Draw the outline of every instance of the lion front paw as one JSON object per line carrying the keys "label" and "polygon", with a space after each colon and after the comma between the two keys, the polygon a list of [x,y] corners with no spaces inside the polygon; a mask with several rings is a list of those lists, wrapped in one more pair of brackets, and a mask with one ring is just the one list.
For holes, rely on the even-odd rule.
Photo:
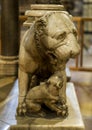
{"label": "lion front paw", "polygon": [[59,116],[66,117],[68,116],[68,111],[66,110],[61,110],[57,112],[58,117]]}
{"label": "lion front paw", "polygon": [[23,102],[18,104],[17,113],[18,116],[24,116],[26,114],[27,110],[26,104],[27,103]]}
{"label": "lion front paw", "polygon": [[64,105],[61,105],[57,108],[59,108],[59,111],[57,113],[58,116],[67,117],[68,115],[68,107],[65,103]]}

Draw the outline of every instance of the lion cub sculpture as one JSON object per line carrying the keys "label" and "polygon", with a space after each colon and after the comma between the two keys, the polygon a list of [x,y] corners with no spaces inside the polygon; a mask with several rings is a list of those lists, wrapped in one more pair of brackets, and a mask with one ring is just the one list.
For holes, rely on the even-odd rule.
{"label": "lion cub sculpture", "polygon": [[27,112],[29,112],[31,116],[34,113],[35,116],[42,116],[42,117],[46,116],[44,111],[42,107],[43,104],[47,106],[45,107],[47,107],[53,112],[57,112],[55,113],[59,116],[64,116],[62,117],[66,116],[67,113],[68,115],[67,106],[63,104],[63,106],[60,102],[59,95],[59,90],[61,89],[63,82],[59,76],[53,75],[55,76],[52,76],[45,82],[39,84],[41,85],[37,86],[36,86],[29,90],[28,94],[27,94],[25,102],[26,102],[27,108]]}

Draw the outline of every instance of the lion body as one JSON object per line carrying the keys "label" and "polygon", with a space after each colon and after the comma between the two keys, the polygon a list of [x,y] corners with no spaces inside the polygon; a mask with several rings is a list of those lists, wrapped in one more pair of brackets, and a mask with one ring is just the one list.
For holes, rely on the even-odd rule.
{"label": "lion body", "polygon": [[[30,28],[25,34],[22,40],[20,48],[19,61],[19,104],[21,104],[21,108],[22,110],[22,105],[26,96],[28,92],[29,85],[30,79],[34,75],[36,75],[37,79],[38,80],[36,85],[38,85],[41,83],[39,82],[44,82],[48,79],[55,73],[57,74],[57,76],[59,71],[63,81],[62,87],[59,91],[59,95],[61,102],[67,103],[66,102],[66,79],[65,68],[66,64],[69,59],[69,58],[73,58],[77,56],[80,50],[79,43],[78,45],[77,32],[75,26],[72,21],[69,15],[69,14],[66,13],[62,11],[61,13],[59,12],[48,13],[33,23],[33,24]],[[34,96],[32,91],[31,99]],[[36,89],[39,87],[35,88]]]}

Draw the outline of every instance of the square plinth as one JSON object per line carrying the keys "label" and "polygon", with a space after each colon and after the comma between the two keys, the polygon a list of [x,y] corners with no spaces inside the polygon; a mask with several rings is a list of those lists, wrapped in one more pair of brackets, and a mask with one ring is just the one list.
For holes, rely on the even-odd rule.
{"label": "square plinth", "polygon": [[[84,130],[84,125],[80,111],[79,105],[78,102],[75,91],[74,87],[72,83],[67,83],[66,96],[67,94],[67,101],[69,112],[69,113],[68,117],[64,118],[57,117],[55,118],[56,117],[48,118],[40,118],[26,117],[28,116],[24,117],[16,117],[15,121],[14,121],[15,123],[11,125],[8,129],[9,130]],[[11,114],[10,117],[11,119]]]}

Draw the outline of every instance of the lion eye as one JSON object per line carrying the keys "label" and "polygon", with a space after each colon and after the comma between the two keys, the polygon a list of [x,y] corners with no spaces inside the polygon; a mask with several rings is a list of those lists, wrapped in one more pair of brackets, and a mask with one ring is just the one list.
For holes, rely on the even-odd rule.
{"label": "lion eye", "polygon": [[56,39],[59,40],[64,40],[66,36],[66,32],[62,32],[64,33],[58,35]]}

